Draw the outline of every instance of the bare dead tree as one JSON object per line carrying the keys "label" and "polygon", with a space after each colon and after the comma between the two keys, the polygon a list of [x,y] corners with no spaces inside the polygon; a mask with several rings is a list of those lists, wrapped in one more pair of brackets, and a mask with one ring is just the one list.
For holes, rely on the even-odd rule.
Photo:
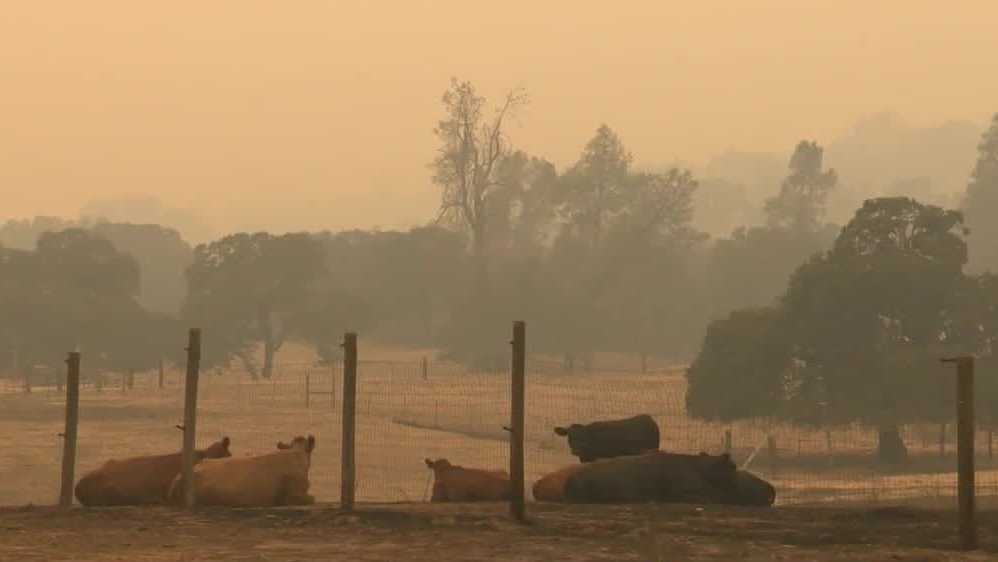
{"label": "bare dead tree", "polygon": [[504,130],[508,118],[520,107],[527,103],[526,93],[520,89],[509,91],[490,119],[486,114],[486,99],[479,95],[470,82],[452,79],[451,85],[442,98],[446,116],[438,124],[434,131],[441,143],[438,153],[431,166],[434,172],[433,181],[442,188],[441,204],[437,222],[449,221],[468,232],[471,238],[473,255],[476,262],[477,281],[481,290],[487,286],[486,252],[488,237],[486,230],[491,196],[501,186],[497,173],[498,163],[512,152],[512,146]]}

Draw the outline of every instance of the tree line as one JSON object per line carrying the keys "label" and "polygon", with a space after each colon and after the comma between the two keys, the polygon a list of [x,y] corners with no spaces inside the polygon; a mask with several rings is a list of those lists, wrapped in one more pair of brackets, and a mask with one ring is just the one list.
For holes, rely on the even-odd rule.
{"label": "tree line", "polygon": [[586,366],[595,351],[614,351],[692,361],[687,402],[691,414],[714,419],[767,416],[836,423],[857,420],[878,425],[887,444],[903,421],[943,415],[931,402],[938,389],[927,359],[942,346],[985,350],[992,340],[995,282],[987,271],[998,271],[998,239],[988,215],[998,209],[998,115],[983,137],[962,210],[944,209],[903,196],[868,199],[844,227],[827,220],[828,203],[841,181],[816,141],[803,140],[789,151],[785,177],[759,205],[760,224],[745,225],[718,239],[698,230],[695,203],[700,184],[691,171],[678,166],[654,171],[640,168],[620,135],[604,123],[580,147],[577,159],[565,168],[516,148],[507,126],[529,100],[523,91],[512,91],[493,106],[469,82],[453,81],[441,99],[442,116],[433,131],[439,149],[428,167],[441,195],[439,209],[424,225],[410,230],[232,234],[192,248],[167,226],[45,219],[7,222],[0,230],[0,367],[58,363],[67,349],[82,348],[104,369],[139,369],[182,348],[180,326],[201,326],[207,334],[203,360],[207,366],[236,362],[255,376],[271,377],[284,343],[294,340],[310,343],[326,360],[338,357],[338,335],[348,328],[388,342],[436,347],[449,357],[479,366],[505,363],[508,319],[525,319],[531,326],[531,352],[561,356],[568,365]]}

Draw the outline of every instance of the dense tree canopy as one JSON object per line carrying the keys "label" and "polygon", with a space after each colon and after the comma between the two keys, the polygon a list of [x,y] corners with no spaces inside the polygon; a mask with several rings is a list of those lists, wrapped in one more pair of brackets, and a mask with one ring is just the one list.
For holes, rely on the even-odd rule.
{"label": "dense tree canopy", "polygon": [[15,371],[37,364],[59,367],[67,351],[77,349],[87,354],[87,365],[92,368],[128,371],[152,367],[162,357],[170,352],[174,343],[168,334],[176,328],[170,319],[144,310],[136,299],[140,283],[138,265],[132,257],[116,250],[110,242],[82,229],[69,229],[57,233],[47,232],[40,236],[35,251],[0,249],[0,348],[12,351],[7,357],[16,358]]}
{"label": "dense tree canopy", "polygon": [[138,264],[141,272],[141,278],[138,300],[146,309],[174,316],[178,315],[186,290],[184,272],[192,261],[192,247],[182,239],[176,230],[152,224],[112,223],[100,220],[91,228],[94,233],[111,241],[117,249],[132,256]]}
{"label": "dense tree canopy", "polygon": [[978,158],[971,175],[970,181],[967,188],[964,207],[970,229],[971,262],[975,270],[988,270],[998,273],[998,223],[995,219],[998,214],[998,114],[995,115],[990,126],[983,135],[978,148]]}
{"label": "dense tree canopy", "polygon": [[[184,319],[192,326],[199,326],[212,335],[206,339],[202,360],[208,365],[239,358],[251,374],[269,378],[273,371],[275,355],[288,338],[298,333],[309,313],[315,284],[326,269],[321,246],[312,236],[305,234],[290,234],[276,236],[265,233],[232,235],[211,243],[197,246],[194,251],[194,260],[187,272],[188,292],[184,307]],[[264,347],[263,365],[259,369],[254,353],[258,343]]]}
{"label": "dense tree canopy", "polygon": [[[688,401],[692,414],[708,417],[784,416],[801,421],[860,421],[880,427],[882,460],[897,462],[905,453],[897,428],[899,423],[940,417],[938,357],[946,345],[975,350],[983,346],[978,335],[986,324],[982,303],[989,301],[990,280],[968,278],[961,272],[967,258],[962,214],[902,197],[868,200],[841,232],[832,249],[809,259],[794,272],[779,307],[766,315],[747,309],[711,326],[699,356],[691,368]],[[717,391],[725,383],[741,386],[748,377],[759,389],[738,394],[752,404],[733,404]]]}

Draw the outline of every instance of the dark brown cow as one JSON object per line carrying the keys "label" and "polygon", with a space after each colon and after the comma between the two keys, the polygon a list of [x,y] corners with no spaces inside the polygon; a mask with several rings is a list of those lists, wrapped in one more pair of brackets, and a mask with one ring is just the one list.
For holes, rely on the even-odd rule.
{"label": "dark brown cow", "polygon": [[659,452],[640,455],[606,459],[586,464],[569,476],[565,485],[565,494],[567,501],[578,503],[639,503],[643,502],[680,503],[726,503],[727,499],[737,497],[737,468],[726,453],[716,457],[705,453],[689,455]]}
{"label": "dark brown cow", "polygon": [[659,427],[650,415],[639,415],[625,419],[592,422],[588,424],[573,424],[567,427],[555,427],[554,431],[557,435],[567,437],[569,446],[573,455],[579,458],[581,462],[586,463],[601,459],[635,455],[659,449],[660,435]]}
{"label": "dark brown cow", "polygon": [[[136,457],[120,460],[110,460],[100,467],[83,476],[78,482],[75,488],[75,494],[80,503],[86,506],[112,506],[157,504],[165,501],[171,484],[181,470],[182,452],[162,455]],[[203,460],[230,457],[228,436],[195,454],[195,462],[199,463]]]}
{"label": "dark brown cow", "polygon": [[775,488],[770,483],[755,475],[745,470],[738,470],[736,476],[736,486],[733,495],[727,497],[723,503],[735,505],[756,506],[768,507],[774,505],[776,494]]}
{"label": "dark brown cow", "polygon": [[469,468],[453,465],[445,459],[435,460],[425,459],[426,466],[434,472],[434,484],[431,502],[456,502],[499,501],[511,499],[511,486],[509,474],[505,471],[492,471],[481,469]]}

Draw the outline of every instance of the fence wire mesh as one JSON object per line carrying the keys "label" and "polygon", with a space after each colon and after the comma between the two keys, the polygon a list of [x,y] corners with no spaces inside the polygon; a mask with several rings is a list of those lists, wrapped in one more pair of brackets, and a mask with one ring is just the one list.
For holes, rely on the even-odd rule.
{"label": "fence wire mesh", "polygon": [[[566,441],[552,432],[555,426],[651,414],[660,426],[662,450],[688,453],[729,451],[738,464],[774,483],[778,504],[862,501],[871,502],[926,498],[956,498],[955,422],[902,426],[901,431],[910,459],[901,467],[885,468],[876,462],[877,431],[864,426],[804,427],[763,419],[724,424],[694,420],[685,414],[685,380],[681,371],[667,369],[645,372],[644,365],[618,369],[582,368],[540,358],[528,358],[525,449],[527,491],[540,476],[579,461],[570,455]],[[357,502],[406,502],[427,500],[431,475],[423,460],[445,458],[456,465],[492,469],[509,469],[510,372],[506,369],[480,371],[444,361],[360,361],[358,366],[356,454]],[[271,380],[255,379],[245,373],[209,370],[201,373],[198,410],[198,447],[229,435],[233,456],[273,451],[278,441],[310,433],[318,439],[310,473],[312,493],[320,502],[339,500],[342,399],[342,366],[307,363],[279,364]],[[183,421],[183,373],[177,369],[155,372],[100,377],[83,366],[77,468],[77,478],[111,458],[179,451],[183,435],[174,427]],[[7,380],[0,384],[0,431],[4,441],[0,461],[0,505],[54,504],[58,493],[65,397],[58,378],[30,385]],[[977,432],[977,489],[980,496],[998,496],[998,464],[993,457],[993,433],[984,427]]]}

